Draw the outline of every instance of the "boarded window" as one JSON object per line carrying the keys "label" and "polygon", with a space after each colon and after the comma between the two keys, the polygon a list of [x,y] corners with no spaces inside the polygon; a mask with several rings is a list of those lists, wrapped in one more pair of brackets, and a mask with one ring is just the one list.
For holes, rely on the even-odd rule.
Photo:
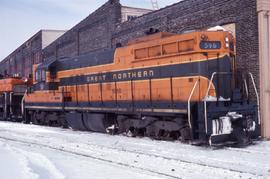
{"label": "boarded window", "polygon": [[153,47],[149,47],[148,49],[149,57],[154,57],[162,55],[161,54],[161,50],[160,46],[155,46]]}
{"label": "boarded window", "polygon": [[178,53],[178,47],[176,42],[172,43],[166,44],[163,45],[163,54],[165,55],[169,54],[173,54]]}
{"label": "boarded window", "polygon": [[183,52],[192,51],[194,50],[195,43],[194,39],[190,40],[189,40],[178,42],[179,50],[179,52]]}
{"label": "boarded window", "polygon": [[141,48],[143,49],[139,49],[135,50],[135,59],[141,59],[149,57],[148,56],[148,52],[147,48]]}

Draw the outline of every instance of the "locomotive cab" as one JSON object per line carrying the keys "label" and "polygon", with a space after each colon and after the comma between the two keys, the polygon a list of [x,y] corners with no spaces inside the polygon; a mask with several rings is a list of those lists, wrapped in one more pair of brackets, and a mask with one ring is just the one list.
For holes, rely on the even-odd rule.
{"label": "locomotive cab", "polygon": [[50,59],[45,62],[41,64],[34,65],[33,67],[34,81],[33,80],[34,85],[34,89],[35,91],[50,90],[56,90],[58,89],[58,85],[56,82],[56,74],[55,63],[58,62],[54,59]]}
{"label": "locomotive cab", "polygon": [[[54,59],[50,59],[43,63],[39,64],[33,65],[33,86],[29,89],[27,94],[24,99],[26,105],[33,104],[29,106],[30,108],[26,106],[25,109],[24,119],[27,124],[31,122],[35,124],[55,126],[61,126],[63,123],[61,115],[55,112],[49,112],[45,113],[43,110],[49,109],[49,107],[45,107],[39,108],[33,112],[34,111],[28,112],[27,110],[35,109],[39,105],[46,105],[52,103],[56,103],[61,104],[63,101],[63,93],[59,91],[59,80],[57,79],[55,65],[57,61]],[[61,110],[62,108],[60,104],[57,109]]]}

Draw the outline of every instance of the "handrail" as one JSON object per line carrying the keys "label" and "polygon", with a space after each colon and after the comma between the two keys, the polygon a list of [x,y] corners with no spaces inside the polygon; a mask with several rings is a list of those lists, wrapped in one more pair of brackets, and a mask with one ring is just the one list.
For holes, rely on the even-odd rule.
{"label": "handrail", "polygon": [[204,100],[205,100],[209,93],[211,86],[211,82],[212,84],[213,78],[216,77],[214,76],[218,74],[219,75],[228,75],[233,73],[230,72],[213,72],[211,76],[210,82],[208,86],[206,94]]}
{"label": "handrail", "polygon": [[260,111],[260,103],[259,96],[256,86],[254,78],[252,73],[250,72],[248,73],[252,81],[256,96],[257,100],[258,110],[258,124],[261,124]]}
{"label": "handrail", "polygon": [[21,111],[23,117],[24,115],[24,103],[25,97],[27,94],[28,90],[26,89],[22,99],[21,102]]}
{"label": "handrail", "polygon": [[247,97],[248,99],[249,97],[249,95],[247,83],[246,78],[244,81],[245,89]]}
{"label": "handrail", "polygon": [[4,116],[3,114],[5,121],[7,117],[7,92],[4,92],[4,102],[5,100],[4,106],[5,104],[4,109]]}
{"label": "handrail", "polygon": [[[207,103],[206,99],[209,93],[211,86],[211,84],[213,80],[215,75],[218,74],[225,75],[232,74],[229,72],[216,72],[212,73],[211,79],[208,87],[207,92],[204,99],[204,105],[205,121],[205,130],[207,134],[208,129],[207,120],[207,110],[206,101]],[[252,81],[252,82],[256,96],[257,100],[258,110],[258,124],[261,124],[260,111],[260,104],[259,97],[255,82],[253,75],[251,72],[248,72],[249,75]]]}
{"label": "handrail", "polygon": [[228,75],[233,73],[230,72],[213,72],[211,76],[211,77],[207,90],[206,94],[203,100],[204,100],[204,107],[205,123],[205,130],[206,134],[208,132],[207,117],[207,108],[206,101],[207,103],[206,99],[208,96],[211,86],[213,80],[215,76],[215,75],[219,74],[220,75]]}
{"label": "handrail", "polygon": [[194,92],[196,88],[199,81],[199,78],[195,83],[192,90],[188,99],[188,120],[190,129],[192,129],[191,119],[190,108],[190,102]]}
{"label": "handrail", "polygon": [[10,104],[9,109],[10,115],[13,115],[12,102],[12,98],[13,100],[12,96],[13,92],[10,92],[9,95],[9,102]]}

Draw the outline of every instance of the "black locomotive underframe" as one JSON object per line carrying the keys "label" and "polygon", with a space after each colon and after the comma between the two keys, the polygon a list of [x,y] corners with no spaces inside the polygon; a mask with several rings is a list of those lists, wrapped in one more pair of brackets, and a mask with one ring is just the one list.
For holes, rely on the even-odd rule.
{"label": "black locomotive underframe", "polygon": [[[180,102],[171,103],[171,101],[145,102],[119,102],[111,101],[113,102],[79,103],[70,102],[62,103],[38,103],[26,104],[26,114],[35,114],[35,116],[27,117],[25,118],[31,118],[39,116],[40,121],[48,121],[43,125],[50,125],[50,121],[56,121],[55,123],[57,127],[66,121],[72,128],[79,130],[87,130],[107,133],[106,128],[118,123],[118,133],[126,132],[127,128],[134,130],[135,128],[139,131],[154,123],[157,128],[173,132],[177,130],[186,129],[190,129],[190,137],[185,130],[181,135],[185,135],[184,141],[189,139],[207,142],[212,133],[212,120],[216,119],[221,116],[225,116],[229,112],[236,112],[245,116],[250,116],[256,123],[256,131],[248,133],[252,137],[258,137],[260,134],[260,126],[258,120],[257,106],[255,102],[244,101],[239,103],[229,101],[207,102],[207,124],[208,128],[206,133],[205,120],[205,115],[204,102],[191,103],[192,125],[192,129],[189,128],[187,113],[187,104]],[[232,135],[223,135],[213,142],[220,143],[227,141],[237,141],[236,137]],[[50,116],[49,119],[42,119],[42,115]],[[244,117],[239,127],[246,122]],[[152,133],[157,133],[154,128]],[[148,131],[148,136],[152,136]]]}

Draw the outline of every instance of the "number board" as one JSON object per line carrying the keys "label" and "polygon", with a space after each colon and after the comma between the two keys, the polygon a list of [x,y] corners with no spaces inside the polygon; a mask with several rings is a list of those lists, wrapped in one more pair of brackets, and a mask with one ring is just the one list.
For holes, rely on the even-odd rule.
{"label": "number board", "polygon": [[200,46],[201,49],[220,49],[221,47],[221,42],[219,41],[201,41]]}

